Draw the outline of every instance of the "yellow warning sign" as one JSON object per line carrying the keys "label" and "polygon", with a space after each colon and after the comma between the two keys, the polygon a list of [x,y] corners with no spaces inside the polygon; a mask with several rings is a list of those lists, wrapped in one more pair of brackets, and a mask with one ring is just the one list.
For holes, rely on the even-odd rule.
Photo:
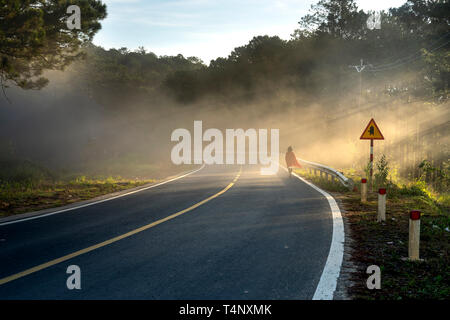
{"label": "yellow warning sign", "polygon": [[372,118],[364,131],[361,136],[360,139],[377,140],[384,140],[384,138],[381,132],[373,118]]}

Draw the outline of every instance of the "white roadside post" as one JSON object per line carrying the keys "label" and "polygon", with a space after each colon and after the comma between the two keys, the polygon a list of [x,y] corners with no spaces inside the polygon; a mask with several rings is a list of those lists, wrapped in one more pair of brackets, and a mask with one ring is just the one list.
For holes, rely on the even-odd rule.
{"label": "white roadside post", "polygon": [[367,180],[366,178],[362,178],[361,181],[361,202],[367,202]]}
{"label": "white roadside post", "polygon": [[420,220],[421,212],[416,210],[414,210],[410,212],[409,226],[409,249],[408,247],[409,260],[415,261],[420,260],[419,255],[420,232]]}
{"label": "white roadside post", "polygon": [[378,215],[377,220],[378,222],[385,221],[386,219],[386,189],[384,188],[380,188],[378,194]]}

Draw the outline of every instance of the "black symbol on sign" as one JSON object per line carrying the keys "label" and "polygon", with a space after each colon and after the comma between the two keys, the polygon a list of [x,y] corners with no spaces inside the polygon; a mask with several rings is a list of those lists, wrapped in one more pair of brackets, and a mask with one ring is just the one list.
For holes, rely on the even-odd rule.
{"label": "black symbol on sign", "polygon": [[374,135],[374,128],[372,125],[369,130],[370,135]]}

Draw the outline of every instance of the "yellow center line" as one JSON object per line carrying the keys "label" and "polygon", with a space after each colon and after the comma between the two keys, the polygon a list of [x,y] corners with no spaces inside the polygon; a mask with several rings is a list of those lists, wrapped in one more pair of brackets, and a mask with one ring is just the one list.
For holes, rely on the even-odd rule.
{"label": "yellow center line", "polygon": [[4,284],[31,274],[76,257],[94,250],[108,245],[141,232],[156,226],[164,222],[168,221],[188,212],[193,210],[206,203],[223,194],[231,188],[240,176],[242,170],[242,166],[234,180],[226,187],[217,193],[185,209],[164,218],[131,231],[121,235],[72,253],[64,256],[39,265],[4,278],[0,279],[0,285]]}

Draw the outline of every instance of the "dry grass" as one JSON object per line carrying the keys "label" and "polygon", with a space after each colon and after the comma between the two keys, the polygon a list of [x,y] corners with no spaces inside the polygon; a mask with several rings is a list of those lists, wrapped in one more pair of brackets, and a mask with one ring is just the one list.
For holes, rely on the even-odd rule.
{"label": "dry grass", "polygon": [[[351,275],[351,281],[356,284],[348,289],[352,299],[377,300],[429,299],[450,299],[450,227],[450,217],[448,204],[439,201],[426,190],[419,188],[417,184],[407,187],[390,186],[390,193],[387,200],[386,222],[380,223],[376,222],[377,208],[377,193],[368,194],[368,203],[361,204],[359,192],[345,191],[327,181],[322,181],[316,177],[304,176],[326,190],[332,192],[335,197],[340,200],[344,210],[343,215],[348,223],[352,237],[352,255],[351,260],[358,270]],[[420,255],[423,261],[419,262],[411,262],[404,259],[408,256],[409,210],[418,209],[422,211],[421,230]],[[369,265],[378,265],[381,270],[381,290],[369,290],[366,285],[367,277],[366,270]]]}
{"label": "dry grass", "polygon": [[61,206],[76,202],[91,199],[103,195],[140,186],[155,181],[150,179],[144,180],[130,180],[118,178],[92,179],[87,179],[83,176],[73,180],[56,182],[42,181],[35,183],[28,182],[14,183],[3,182],[0,186],[0,217],[38,210]]}

